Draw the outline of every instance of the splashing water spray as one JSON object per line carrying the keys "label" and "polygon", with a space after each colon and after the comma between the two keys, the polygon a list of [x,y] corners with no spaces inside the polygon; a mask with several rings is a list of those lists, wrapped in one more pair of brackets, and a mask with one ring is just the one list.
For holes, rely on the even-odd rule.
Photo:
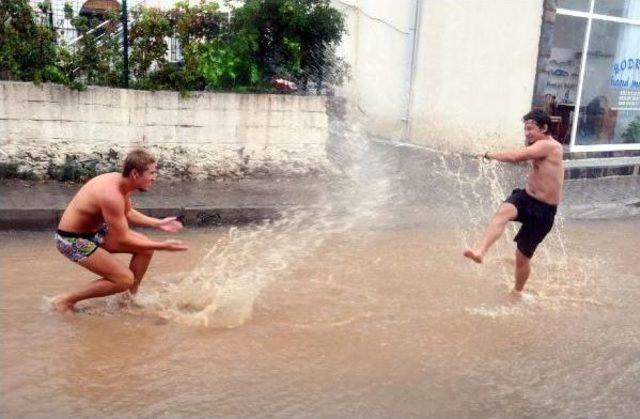
{"label": "splashing water spray", "polygon": [[[403,206],[416,185],[426,184],[428,188],[423,195],[435,197],[419,209],[423,213],[454,208],[460,213],[450,240],[460,243],[460,264],[468,263],[462,256],[462,251],[478,239],[511,186],[523,187],[522,168],[512,168],[507,165],[484,163],[467,154],[433,149],[408,143],[388,141],[371,141],[353,109],[349,109],[350,118],[331,120],[328,153],[340,174],[332,190],[310,208],[294,209],[283,213],[277,220],[249,226],[231,228],[226,237],[216,243],[192,270],[174,282],[166,282],[155,288],[143,289],[137,300],[146,309],[163,318],[185,324],[215,327],[236,327],[251,318],[255,301],[265,288],[304,260],[329,239],[362,226],[381,225],[388,221],[388,215]],[[551,303],[544,306],[558,307],[573,302],[580,304],[591,301],[589,293],[593,261],[569,262],[563,235],[563,218],[558,216],[556,225],[536,254],[535,263],[537,300]],[[506,291],[513,286],[513,265],[502,263],[488,267],[483,266],[470,268]],[[511,240],[519,226],[512,222],[508,232],[493,245],[490,258],[513,259],[515,247]],[[418,160],[417,167],[428,167],[412,179],[405,162],[396,158],[400,150]]]}

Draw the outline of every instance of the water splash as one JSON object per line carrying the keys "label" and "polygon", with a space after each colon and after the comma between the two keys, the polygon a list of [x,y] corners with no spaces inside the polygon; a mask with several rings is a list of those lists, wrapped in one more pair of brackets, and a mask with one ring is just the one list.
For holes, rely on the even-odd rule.
{"label": "water splash", "polygon": [[[462,251],[477,241],[499,205],[513,188],[522,186],[525,181],[523,168],[484,162],[466,154],[438,150],[406,143],[371,140],[362,124],[338,120],[331,123],[332,139],[327,150],[342,176],[330,191],[311,208],[293,210],[283,214],[281,218],[267,223],[231,229],[225,238],[214,244],[194,269],[176,281],[164,281],[160,287],[145,289],[137,299],[145,307],[163,318],[187,324],[217,327],[237,327],[251,318],[256,300],[267,286],[310,258],[322,244],[340,235],[357,240],[359,227],[365,229],[420,225],[428,218],[445,220],[452,225],[451,240],[459,243],[460,263],[469,263],[461,257]],[[556,219],[556,226],[538,250],[534,263],[536,297],[533,304],[559,308],[573,304],[600,304],[593,294],[593,271],[600,263],[594,259],[578,260],[568,254],[564,238],[564,220],[560,214]],[[513,284],[513,263],[488,263],[496,258],[512,260],[515,248],[512,239],[520,225],[511,222],[508,230],[493,246],[485,264],[480,266],[470,265],[477,275],[499,285],[500,292],[509,290]],[[472,313],[488,316],[522,314],[522,308],[486,307],[482,304],[478,307],[459,307]]]}
{"label": "water splash", "polygon": [[380,172],[386,165],[369,159],[365,162],[363,157],[369,150],[369,141],[356,130],[350,130],[342,149],[333,149],[334,157],[341,155],[343,178],[338,187],[310,209],[299,209],[286,212],[277,220],[250,226],[230,229],[226,238],[215,244],[191,272],[176,282],[163,284],[160,288],[145,291],[137,298],[138,302],[161,317],[190,325],[231,328],[241,325],[251,318],[255,301],[267,285],[276,280],[288,270],[311,256],[316,249],[332,237],[366,224],[377,223],[383,209],[391,196],[389,178]]}

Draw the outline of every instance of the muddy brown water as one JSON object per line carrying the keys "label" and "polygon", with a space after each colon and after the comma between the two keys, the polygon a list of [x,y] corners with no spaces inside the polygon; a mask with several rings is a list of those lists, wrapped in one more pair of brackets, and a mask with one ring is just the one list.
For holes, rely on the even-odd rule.
{"label": "muddy brown water", "polygon": [[483,266],[476,266],[460,256],[470,235],[456,221],[442,217],[408,225],[404,224],[364,223],[323,230],[324,235],[310,234],[308,219],[279,231],[269,226],[188,230],[181,235],[192,247],[188,253],[157,253],[142,287],[137,305],[104,298],[81,303],[75,315],[60,315],[49,310],[46,298],[89,281],[92,276],[57,253],[48,232],[0,232],[1,284],[1,417],[630,417],[638,414],[640,385],[640,312],[636,309],[640,296],[640,224],[637,218],[610,220],[565,220],[539,251],[525,297],[515,305],[506,300],[512,282],[513,230],[493,248]]}

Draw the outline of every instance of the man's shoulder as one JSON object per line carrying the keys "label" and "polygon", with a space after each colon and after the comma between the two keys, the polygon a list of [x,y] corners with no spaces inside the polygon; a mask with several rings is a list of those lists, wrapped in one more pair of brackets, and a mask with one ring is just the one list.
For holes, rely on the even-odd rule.
{"label": "man's shoulder", "polygon": [[119,180],[121,176],[122,175],[118,172],[107,172],[109,173],[104,173],[96,176],[91,180],[110,180],[108,179],[115,180]]}
{"label": "man's shoulder", "polygon": [[117,185],[120,175],[119,173],[115,172],[110,172],[108,173],[101,174],[92,178],[86,182],[85,186],[93,188],[102,188],[107,187],[110,185]]}
{"label": "man's shoulder", "polygon": [[103,211],[107,210],[111,212],[124,213],[126,206],[125,200],[123,195],[118,192],[105,189],[96,194],[96,200],[98,205]]}
{"label": "man's shoulder", "polygon": [[91,180],[95,196],[101,201],[110,202],[124,202],[124,196],[119,187],[119,175],[116,173],[109,173],[97,176]]}
{"label": "man's shoulder", "polygon": [[558,153],[562,154],[563,153],[563,149],[562,144],[558,142],[558,141],[551,137],[547,139],[538,142],[543,149],[548,152],[548,155],[554,155]]}
{"label": "man's shoulder", "polygon": [[556,140],[552,138],[544,141],[545,155],[542,160],[550,163],[554,165],[563,165],[564,150],[561,143]]}

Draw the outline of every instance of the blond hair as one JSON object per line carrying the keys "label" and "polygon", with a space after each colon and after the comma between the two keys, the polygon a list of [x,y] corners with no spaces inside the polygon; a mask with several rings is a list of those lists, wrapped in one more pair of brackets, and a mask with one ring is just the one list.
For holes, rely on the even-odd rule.
{"label": "blond hair", "polygon": [[128,153],[125,159],[122,174],[124,177],[128,177],[131,172],[135,169],[141,174],[147,169],[150,164],[156,163],[156,158],[149,152],[143,149],[135,149]]}

